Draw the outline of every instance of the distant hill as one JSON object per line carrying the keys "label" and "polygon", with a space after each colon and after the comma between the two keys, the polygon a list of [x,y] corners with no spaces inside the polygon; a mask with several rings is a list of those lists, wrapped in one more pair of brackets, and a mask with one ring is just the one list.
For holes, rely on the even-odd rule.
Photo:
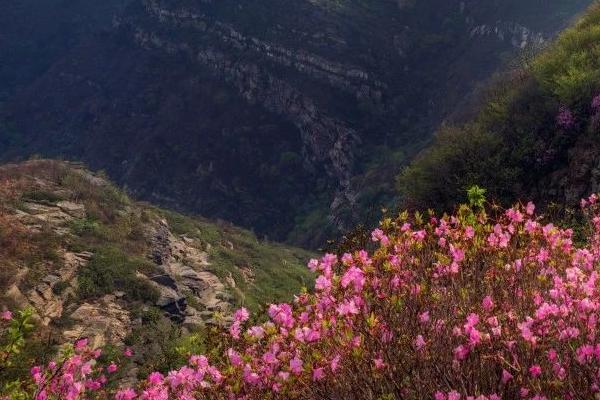
{"label": "distant hill", "polygon": [[95,2],[76,1],[65,7],[58,0],[9,2],[0,19],[0,54],[3,60],[0,82],[7,90],[0,116],[0,158],[11,160],[35,154],[84,161],[94,169],[104,169],[111,178],[141,198],[166,206],[224,220],[255,230],[260,235],[315,247],[371,215],[394,197],[393,177],[428,141],[440,122],[466,100],[475,84],[485,79],[523,49],[535,52],[589,4],[591,0],[505,0],[501,1],[451,0],[399,1],[268,0],[172,1],[146,0]]}

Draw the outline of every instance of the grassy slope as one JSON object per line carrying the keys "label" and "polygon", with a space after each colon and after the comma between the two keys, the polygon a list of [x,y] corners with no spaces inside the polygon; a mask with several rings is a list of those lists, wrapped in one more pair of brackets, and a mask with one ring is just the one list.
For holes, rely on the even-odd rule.
{"label": "grassy slope", "polygon": [[[99,187],[80,174],[81,167],[55,161],[35,161],[0,168],[0,209],[4,224],[0,224],[0,239],[3,244],[0,257],[7,266],[3,269],[0,284],[4,288],[10,286],[11,278],[20,267],[28,267],[27,286],[34,286],[37,280],[61,262],[55,253],[64,248],[76,251],[90,251],[97,255],[90,264],[95,269],[117,265],[121,267],[116,273],[124,274],[124,281],[114,286],[114,282],[105,282],[99,275],[84,271],[79,274],[108,287],[104,288],[89,288],[89,295],[102,294],[110,290],[122,289],[135,281],[128,263],[133,262],[138,268],[153,269],[153,265],[148,259],[149,243],[144,231],[144,226],[158,218],[166,218],[173,233],[197,239],[209,255],[210,269],[221,279],[231,274],[237,283],[236,299],[253,308],[268,302],[286,299],[310,282],[310,274],[304,265],[311,253],[296,248],[260,241],[250,232],[225,224],[219,224],[200,218],[193,218],[133,201],[124,193],[110,184]],[[40,233],[32,234],[9,222],[13,209],[22,207],[27,202],[54,204],[62,200],[70,200],[85,204],[87,212],[86,218],[72,220],[67,227],[70,234],[61,237],[45,226]],[[251,283],[246,283],[241,274],[241,269],[246,269],[255,276]],[[144,300],[144,298],[134,296],[134,300]]]}
{"label": "grassy slope", "polygon": [[[105,354],[118,354],[122,345],[132,346],[136,355],[131,367],[123,368],[123,374],[144,374],[154,370],[167,371],[185,362],[189,354],[206,352],[213,327],[183,327],[170,319],[168,314],[155,306],[159,293],[142,275],[150,276],[161,272],[151,258],[153,245],[150,232],[160,219],[167,219],[172,234],[187,241],[188,245],[207,253],[209,265],[204,268],[219,277],[234,306],[244,305],[256,312],[266,303],[290,300],[291,296],[312,283],[312,277],[305,265],[311,253],[300,249],[258,240],[254,234],[227,224],[189,217],[132,200],[123,192],[111,184],[100,174],[92,174],[79,165],[56,161],[41,160],[0,166],[0,309],[18,309],[28,304],[33,289],[53,274],[58,274],[62,280],[51,287],[51,296],[63,302],[64,310],[59,317],[53,316],[48,326],[41,326],[35,339],[22,355],[23,360],[33,360],[37,363],[50,358],[65,341],[62,333],[82,328],[81,321],[73,319],[71,313],[84,304],[96,304],[107,296],[119,293],[116,303],[127,311],[130,319],[125,338],[109,343]],[[54,220],[44,223],[30,215],[32,206],[56,210],[57,203],[65,200],[85,205],[86,217],[69,220]],[[75,281],[56,271],[65,271],[65,254],[92,253],[88,263],[78,267]],[[27,361],[3,372],[2,377],[28,376]],[[190,293],[186,298],[188,305],[199,311],[205,310],[202,301]],[[15,287],[28,298],[24,302],[10,293]],[[236,287],[231,287],[232,277]]]}
{"label": "grassy slope", "polygon": [[[406,205],[433,207],[440,209],[451,209],[464,195],[465,189],[474,184],[485,186],[493,199],[508,203],[516,198],[531,197],[546,203],[555,202],[565,205],[571,205],[588,191],[595,190],[595,161],[600,153],[598,142],[598,110],[591,106],[593,97],[600,91],[600,59],[597,44],[600,37],[600,6],[594,5],[575,26],[567,30],[542,54],[524,63],[520,69],[512,71],[499,78],[489,88],[476,118],[461,126],[448,126],[441,129],[434,144],[420,155],[398,178],[399,189]],[[562,106],[573,114],[573,125],[566,127],[556,121]]]}
{"label": "grassy slope", "polygon": [[[208,269],[220,278],[225,279],[230,273],[238,284],[236,288],[236,297],[248,307],[253,308],[272,302],[284,300],[301,288],[310,286],[312,277],[302,262],[310,257],[311,253],[301,249],[275,243],[260,242],[253,233],[226,223],[217,224],[202,218],[190,218],[174,212],[161,209],[154,209],[159,213],[164,216],[175,233],[197,238],[208,245],[209,259],[212,264]],[[246,283],[242,273],[244,268],[250,269],[253,274],[253,284]]]}

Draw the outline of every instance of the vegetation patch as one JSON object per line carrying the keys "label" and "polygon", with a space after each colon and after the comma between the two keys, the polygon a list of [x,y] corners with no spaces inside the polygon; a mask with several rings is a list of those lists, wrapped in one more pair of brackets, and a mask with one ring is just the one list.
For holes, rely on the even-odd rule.
{"label": "vegetation patch", "polygon": [[138,300],[146,302],[155,302],[159,295],[157,290],[147,281],[137,276],[135,272],[150,272],[153,267],[148,261],[138,258],[131,258],[115,247],[110,246],[98,249],[86,267],[81,269],[78,276],[79,294],[83,299],[95,298],[118,291],[124,291],[128,299],[133,301]]}

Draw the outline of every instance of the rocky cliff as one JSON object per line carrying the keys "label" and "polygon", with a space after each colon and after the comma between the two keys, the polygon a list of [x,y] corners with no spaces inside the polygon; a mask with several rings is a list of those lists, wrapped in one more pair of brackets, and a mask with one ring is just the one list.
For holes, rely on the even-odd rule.
{"label": "rocky cliff", "polygon": [[56,343],[87,337],[98,345],[131,341],[132,332],[144,328],[144,314],[156,311],[174,326],[191,331],[201,331],[208,325],[226,325],[233,307],[242,304],[255,309],[263,302],[286,298],[310,280],[303,264],[310,254],[299,250],[260,242],[249,233],[228,225],[218,225],[202,220],[195,220],[132,201],[112,186],[104,177],[93,174],[77,165],[51,161],[31,161],[25,163],[0,167],[0,293],[0,305],[20,308],[32,306],[40,324]]}
{"label": "rocky cliff", "polygon": [[[308,1],[254,0],[250,1],[136,0],[115,15],[111,29],[87,39],[57,60],[41,77],[11,99],[3,112],[4,130],[11,133],[2,153],[6,159],[35,152],[85,160],[95,168],[101,168],[140,197],[181,209],[233,221],[269,236],[318,246],[329,232],[344,231],[365,214],[366,204],[380,204],[393,195],[390,177],[429,140],[430,133],[465,97],[477,82],[487,77],[517,51],[539,48],[590,1],[454,1]],[[326,220],[330,229],[322,229]]]}

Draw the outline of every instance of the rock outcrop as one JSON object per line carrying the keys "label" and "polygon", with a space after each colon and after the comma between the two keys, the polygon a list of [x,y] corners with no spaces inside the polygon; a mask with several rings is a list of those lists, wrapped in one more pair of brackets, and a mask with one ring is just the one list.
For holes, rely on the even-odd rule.
{"label": "rock outcrop", "polygon": [[[223,316],[228,316],[231,311],[232,297],[225,285],[217,276],[205,269],[210,266],[207,253],[198,249],[196,241],[185,236],[176,237],[170,230],[168,224],[165,220],[160,220],[152,233],[152,244],[150,257],[158,266],[159,273],[149,277],[160,291],[160,297],[156,305],[167,311],[174,320],[188,326],[202,326],[206,323],[213,323],[213,316],[217,313]],[[188,298],[194,299],[193,305],[189,303]]]}
{"label": "rock outcrop", "polygon": [[[195,220],[132,201],[103,178],[86,171],[80,165],[41,160],[0,167],[0,245],[0,278],[0,288],[6,289],[0,295],[0,310],[4,307],[19,308],[32,307],[38,324],[58,343],[72,342],[78,338],[88,337],[96,347],[106,344],[121,344],[135,331],[144,328],[143,316],[155,310],[175,327],[188,331],[201,331],[208,325],[227,325],[233,308],[239,304],[234,294],[253,296],[249,292],[263,283],[245,278],[255,275],[248,263],[226,264],[217,251],[222,248],[239,260],[244,260],[243,247],[234,245],[235,235],[250,235],[231,226],[219,227],[205,220]],[[296,268],[300,277],[304,275],[304,262],[281,247],[282,264]],[[246,250],[256,254],[262,251],[272,252],[274,247],[255,241],[246,245]],[[165,215],[188,227],[186,231],[175,233]],[[210,232],[211,237],[204,237],[201,229]],[[234,275],[244,277],[236,282]],[[214,271],[221,271],[221,277]]]}

